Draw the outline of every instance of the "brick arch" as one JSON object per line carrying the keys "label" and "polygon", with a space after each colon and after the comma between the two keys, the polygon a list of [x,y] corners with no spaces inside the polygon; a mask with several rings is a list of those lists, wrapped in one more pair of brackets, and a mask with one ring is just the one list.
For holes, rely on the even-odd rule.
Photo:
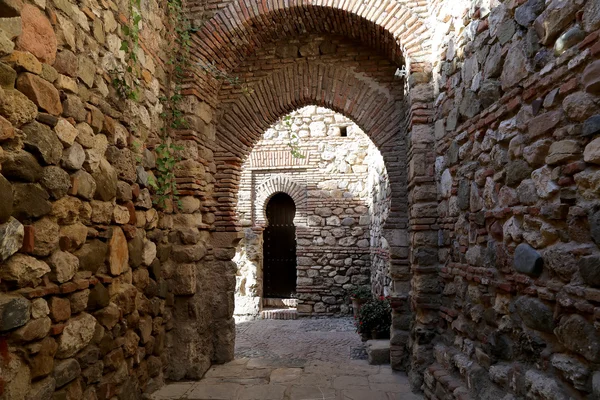
{"label": "brick arch", "polygon": [[[337,35],[358,43],[385,57],[388,66],[405,66],[412,79],[392,83],[338,61],[319,62],[318,57],[306,57],[288,62],[285,67],[272,68],[252,82],[253,93],[249,96],[231,91],[222,97],[223,82],[197,68],[191,73],[189,93],[206,102],[212,113],[206,135],[215,138],[215,145],[210,148],[216,168],[214,189],[208,201],[216,209],[212,243],[216,255],[230,255],[240,234],[235,207],[242,163],[263,132],[281,117],[302,106],[315,105],[326,107],[342,114],[354,121],[375,143],[382,155],[390,178],[392,193],[391,211],[386,221],[384,234],[390,246],[390,274],[394,283],[393,304],[392,361],[396,368],[405,368],[410,361],[415,386],[420,386],[423,370],[433,356],[432,345],[439,319],[440,295],[438,266],[431,255],[437,253],[438,237],[437,204],[434,171],[435,156],[433,128],[433,92],[430,82],[428,58],[430,54],[429,32],[423,21],[422,7],[406,0],[366,0],[360,3],[343,0],[290,0],[285,2],[236,0],[210,19],[193,39],[192,53],[197,65],[212,64],[221,71],[235,77],[236,69],[255,53],[283,38],[293,40],[310,33],[331,37]],[[232,353],[231,344],[225,343],[218,348],[225,354],[216,360],[225,361]],[[407,81],[411,86],[405,97],[399,96],[396,89],[408,89]],[[249,64],[249,74],[261,66]],[[413,7],[419,7],[419,13],[412,13]]]}
{"label": "brick arch", "polygon": [[254,91],[251,95],[239,95],[236,101],[223,105],[222,114],[217,123],[215,161],[219,175],[228,178],[215,183],[216,197],[223,199],[219,204],[221,219],[217,224],[217,230],[232,230],[236,221],[235,206],[240,174],[232,173],[234,169],[240,170],[242,164],[265,131],[282,116],[304,106],[311,105],[326,107],[347,117],[357,124],[370,138],[381,152],[389,175],[395,177],[392,187],[392,198],[400,204],[393,206],[389,221],[406,224],[407,217],[406,176],[406,148],[405,135],[407,124],[404,103],[393,95],[388,87],[365,75],[339,65],[306,61],[293,64],[274,72],[252,87]]}
{"label": "brick arch", "polygon": [[[276,0],[267,0],[260,2],[252,0],[236,0],[228,5],[205,23],[193,40],[197,45],[192,47],[192,55],[198,65],[203,66],[210,64],[222,71],[229,73],[246,57],[265,44],[286,37],[295,37],[308,33],[337,34],[362,43],[385,55],[398,66],[408,65],[407,70],[416,72],[425,70],[430,46],[430,32],[425,23],[424,8],[409,5],[406,0],[369,0],[361,2],[349,2],[345,0],[291,0],[285,4]],[[211,74],[200,73],[201,67],[194,78],[196,85],[202,88],[201,96],[214,103],[220,84]]]}
{"label": "brick arch", "polygon": [[[251,87],[254,92],[250,95],[239,95],[235,102],[223,106],[217,132],[223,150],[228,152],[247,155],[265,130],[281,117],[303,106],[314,104],[328,108],[346,116],[358,124],[370,137],[378,147],[383,146],[397,131],[397,124],[405,115],[404,109],[396,104],[397,100],[388,88],[372,78],[345,66],[315,62],[303,61],[280,69]],[[238,132],[234,137],[226,134],[233,131]]]}
{"label": "brick arch", "polygon": [[266,208],[269,201],[276,193],[284,193],[290,196],[294,201],[296,208],[296,214],[294,220],[296,226],[305,224],[306,220],[306,207],[307,197],[306,188],[288,177],[281,175],[276,175],[259,185],[256,189],[256,198],[254,202],[252,211],[254,219],[254,224],[258,226],[266,226],[267,222],[266,213]]}
{"label": "brick arch", "polygon": [[406,88],[404,79],[395,84],[339,62],[321,62],[315,59],[305,58],[292,62],[261,77],[252,83],[253,92],[249,95],[228,93],[227,98],[219,99],[214,121],[216,145],[214,149],[214,161],[217,171],[214,192],[217,218],[214,225],[218,234],[235,234],[237,227],[236,201],[242,164],[265,130],[281,117],[303,106],[314,105],[325,107],[344,115],[355,122],[373,141],[383,156],[391,187],[391,207],[382,233],[389,243],[391,260],[389,270],[393,283],[392,304],[393,310],[392,361],[396,369],[411,368],[415,388],[420,386],[426,361],[431,358],[441,302],[438,267],[431,256],[437,252],[437,202],[434,175],[435,153],[433,145],[432,108],[433,94],[426,74],[414,74],[410,91],[400,96],[396,88]]}

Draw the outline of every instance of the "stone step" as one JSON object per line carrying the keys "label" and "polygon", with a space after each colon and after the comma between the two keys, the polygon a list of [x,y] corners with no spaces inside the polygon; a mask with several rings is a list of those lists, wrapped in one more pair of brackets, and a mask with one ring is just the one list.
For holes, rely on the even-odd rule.
{"label": "stone step", "polygon": [[368,359],[369,364],[374,365],[381,365],[390,363],[390,339],[383,339],[381,340],[368,340],[366,343],[366,348]]}
{"label": "stone step", "polygon": [[298,299],[284,298],[263,298],[263,307],[274,308],[296,308],[298,303]]}
{"label": "stone step", "polygon": [[294,320],[298,318],[297,309],[287,308],[282,309],[280,308],[268,308],[261,311],[261,315],[262,319],[269,319],[290,320]]}

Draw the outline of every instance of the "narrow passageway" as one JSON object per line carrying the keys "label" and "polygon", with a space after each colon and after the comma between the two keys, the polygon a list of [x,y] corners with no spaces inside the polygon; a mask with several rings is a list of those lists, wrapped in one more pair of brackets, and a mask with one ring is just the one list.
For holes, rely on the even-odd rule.
{"label": "narrow passageway", "polygon": [[275,320],[258,320],[237,324],[236,359],[224,365],[213,366],[199,382],[180,382],[167,385],[153,395],[152,400],[325,400],[417,400],[423,397],[411,393],[406,374],[391,371],[390,365],[377,366],[368,364],[364,355],[363,344],[354,330],[352,318],[328,318],[323,319]]}

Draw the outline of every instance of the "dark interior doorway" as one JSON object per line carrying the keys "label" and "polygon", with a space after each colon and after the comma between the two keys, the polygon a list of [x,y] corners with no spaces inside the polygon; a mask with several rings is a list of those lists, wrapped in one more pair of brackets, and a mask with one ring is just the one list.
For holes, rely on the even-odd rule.
{"label": "dark interior doorway", "polygon": [[276,193],[269,201],[266,208],[266,213],[268,221],[268,225],[264,233],[263,253],[264,257],[264,298],[291,298],[296,292],[296,248],[295,227],[293,222],[296,210],[293,199],[285,193]]}

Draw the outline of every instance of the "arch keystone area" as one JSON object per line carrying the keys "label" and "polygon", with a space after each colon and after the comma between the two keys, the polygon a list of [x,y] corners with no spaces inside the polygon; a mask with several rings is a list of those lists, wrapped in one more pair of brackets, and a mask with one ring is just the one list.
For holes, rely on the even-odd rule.
{"label": "arch keystone area", "polygon": [[296,215],[293,222],[297,225],[301,224],[305,216],[304,210],[306,206],[307,195],[306,188],[288,177],[277,175],[264,182],[256,188],[256,198],[253,207],[253,213],[256,226],[263,226],[267,223],[266,212],[267,204],[271,197],[278,193],[284,193],[290,196],[294,202],[296,207]]}

